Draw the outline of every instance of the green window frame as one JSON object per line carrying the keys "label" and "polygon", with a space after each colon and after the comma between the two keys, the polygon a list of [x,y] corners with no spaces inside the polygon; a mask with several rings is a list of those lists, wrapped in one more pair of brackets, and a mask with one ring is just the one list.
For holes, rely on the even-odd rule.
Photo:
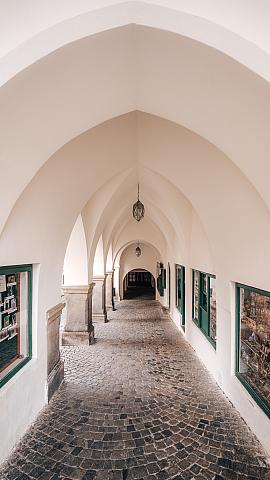
{"label": "green window frame", "polygon": [[168,305],[170,311],[171,305],[171,272],[170,263],[168,263],[168,268],[167,266],[168,272]]}
{"label": "green window frame", "polygon": [[216,349],[216,279],[215,275],[193,269],[192,272],[192,318],[197,327],[201,330],[212,346]]}
{"label": "green window frame", "polygon": [[164,291],[166,288],[166,270],[163,265],[163,263],[159,263],[158,261],[157,266],[157,289],[159,293],[159,294],[162,298],[164,295]]}
{"label": "green window frame", "polygon": [[[247,321],[242,323],[245,325],[242,327],[241,302],[241,296],[245,298],[245,291],[264,297],[269,298],[269,314],[270,312],[270,292],[236,282],[235,289],[236,310],[235,323],[236,342],[235,349],[236,354],[235,361],[235,374],[237,378],[266,415],[270,418],[270,406],[260,390],[262,388],[264,389],[268,382],[270,386],[270,352],[269,348],[270,344],[270,323],[269,328],[268,337],[262,341],[261,333],[257,332],[255,317],[257,319],[255,301],[249,301],[250,312],[252,311],[252,318],[245,315]],[[247,372],[241,372],[241,357],[243,366]],[[266,309],[259,306],[259,311],[264,312]],[[241,337],[243,331],[243,340]],[[265,348],[268,343],[268,349]]]}
{"label": "green window frame", "polygon": [[[5,277],[14,275],[16,279],[16,283],[14,284],[16,303],[18,298],[17,290],[18,288],[17,279],[19,273],[26,273],[27,285],[25,291],[25,296],[27,303],[26,323],[25,328],[26,342],[25,351],[23,357],[17,354],[13,357],[10,357],[10,361],[5,365],[4,363],[2,369],[3,375],[0,379],[0,388],[4,385],[20,370],[31,360],[32,356],[32,265],[28,264],[24,265],[0,266],[0,276]],[[20,332],[17,331],[21,329],[20,324],[17,325],[17,320],[15,320],[15,334],[7,338],[12,339],[17,335],[20,342]],[[3,324],[3,316],[1,315],[2,320],[1,321],[0,331],[6,328]],[[10,367],[5,375],[4,371],[7,367]],[[2,342],[9,341],[5,338],[1,341],[0,346]],[[16,312],[21,312],[17,307]],[[18,341],[16,349],[18,349]],[[3,290],[0,295],[4,293]],[[0,313],[3,312],[2,308]],[[1,348],[0,350],[0,356],[1,354]]]}
{"label": "green window frame", "polygon": [[185,267],[182,265],[176,264],[175,267],[175,274],[176,296],[176,307],[180,313],[181,317],[181,325],[185,327]]}

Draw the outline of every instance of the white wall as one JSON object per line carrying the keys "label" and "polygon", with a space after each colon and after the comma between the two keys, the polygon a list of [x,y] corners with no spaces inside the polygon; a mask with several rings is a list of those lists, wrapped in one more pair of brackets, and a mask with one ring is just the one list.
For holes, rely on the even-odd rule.
{"label": "white wall", "polygon": [[51,155],[73,138],[106,120],[137,109],[167,118],[196,132],[224,152],[244,172],[270,206],[270,195],[267,180],[270,168],[267,153],[270,147],[269,132],[270,94],[268,82],[224,54],[186,37],[164,31],[131,25],[127,27],[112,30],[71,43],[49,55],[20,73],[0,89],[0,122],[1,142],[0,167],[9,179],[13,174],[13,189],[9,188],[5,183],[2,187],[3,197],[0,208],[0,224],[2,228],[17,199],[34,176]]}
{"label": "white wall", "polygon": [[81,215],[79,215],[77,219],[71,234],[68,244],[65,256],[64,263],[64,285],[88,285],[88,261],[87,248],[84,229]]}

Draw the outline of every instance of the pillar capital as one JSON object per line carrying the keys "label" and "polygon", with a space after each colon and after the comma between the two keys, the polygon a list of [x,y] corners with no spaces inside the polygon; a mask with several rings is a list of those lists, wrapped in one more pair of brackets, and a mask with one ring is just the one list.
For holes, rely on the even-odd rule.
{"label": "pillar capital", "polygon": [[94,283],[99,282],[105,281],[103,280],[106,278],[107,274],[105,273],[106,274],[98,275],[93,275],[93,277],[92,278]]}
{"label": "pillar capital", "polygon": [[87,285],[64,285],[62,286],[62,290],[64,295],[69,294],[91,294],[94,286],[95,285],[93,282]]}
{"label": "pillar capital", "polygon": [[46,314],[47,324],[47,325],[53,322],[59,318],[60,317],[65,306],[65,302],[60,302],[60,303],[48,310]]}

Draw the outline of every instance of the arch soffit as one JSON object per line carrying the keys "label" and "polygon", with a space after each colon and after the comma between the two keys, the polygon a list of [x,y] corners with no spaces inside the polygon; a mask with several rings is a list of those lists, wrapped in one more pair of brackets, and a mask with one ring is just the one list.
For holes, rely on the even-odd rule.
{"label": "arch soffit", "polygon": [[[261,18],[257,25],[262,25],[261,32],[254,32],[254,24],[253,20],[250,28],[245,28],[242,21],[243,11],[235,4],[233,13],[226,1],[221,8],[220,2],[217,9],[214,0],[208,10],[196,2],[191,2],[179,1],[178,5],[174,2],[173,7],[169,0],[157,1],[133,1],[99,0],[98,4],[92,2],[92,9],[88,2],[83,6],[68,11],[65,4],[65,15],[61,18],[58,11],[55,19],[51,18],[46,22],[46,14],[43,25],[36,26],[40,21],[34,26],[26,22],[28,30],[18,37],[2,48],[0,63],[2,75],[0,79],[2,85],[19,72],[43,57],[60,48],[79,39],[110,29],[131,24],[135,24],[152,27],[169,31],[188,37],[212,47],[230,56],[260,75],[269,81],[269,40],[263,19],[269,15],[269,8],[261,9]],[[254,16],[258,17],[258,8],[253,10],[250,6],[247,17],[247,6],[245,6],[245,18],[248,25]],[[6,26],[11,18],[6,17]],[[8,39],[8,29],[6,33]]]}
{"label": "arch soffit", "polygon": [[[188,131],[187,131],[189,135],[196,135],[196,138],[205,143],[209,143],[192,132]],[[173,122],[168,122],[168,124],[173,124],[174,126],[174,128],[183,128],[176,124],[171,123]],[[227,160],[230,164],[232,166],[235,168],[234,164],[227,158]],[[159,121],[167,122],[167,121],[160,118],[159,117]],[[197,212],[199,217],[202,221],[202,218],[198,211]],[[203,223],[206,233],[207,231],[207,227],[206,229],[203,220],[202,223]],[[212,146],[211,147],[211,148],[217,150],[216,147]],[[147,116],[149,117],[158,118],[150,115]],[[48,162],[50,163],[53,159],[51,158]],[[103,125],[99,127],[101,128],[105,125]],[[77,218],[78,212],[75,218]],[[165,177],[167,178],[166,174]],[[46,166],[43,167],[46,168]],[[243,175],[242,172],[241,175]],[[186,192],[183,193],[186,194]],[[144,115],[143,113],[142,115]],[[98,126],[97,128],[99,128]],[[186,130],[185,128],[184,130]],[[76,140],[78,140],[77,138]],[[239,172],[240,174],[240,171]],[[71,229],[72,231],[72,228]],[[208,233],[207,234],[208,236]],[[67,240],[68,242],[68,239]]]}
{"label": "arch soffit", "polygon": [[[90,200],[84,210],[95,214],[94,223],[89,222],[86,226],[88,233],[88,243],[90,243],[90,249],[89,259],[91,259],[91,249],[94,250],[101,232],[104,232],[104,225],[109,232],[104,243],[104,258],[107,258],[108,249],[110,244],[115,241],[117,232],[119,237],[122,231],[126,226],[130,217],[130,206],[135,198],[137,178],[134,171],[128,171],[104,185],[104,192],[102,187],[98,191]],[[160,232],[164,239],[165,244],[166,240],[162,232],[166,231],[170,228],[179,239],[181,245],[185,244],[185,236],[180,224],[178,229],[174,228],[175,222],[175,218],[170,219],[170,214],[171,210],[163,211],[158,207],[155,200],[149,200],[148,195],[149,194],[151,181],[159,179],[163,187],[163,195],[169,187],[171,189],[173,185],[169,185],[163,177],[154,174],[154,172],[148,171],[148,184],[145,189],[147,193],[144,195],[148,210],[150,214],[150,220]],[[101,195],[103,196],[105,205],[101,207],[95,202],[100,200]],[[183,196],[179,190],[174,187],[174,192],[177,192],[181,199]],[[129,206],[118,207],[123,203],[123,198]],[[89,241],[89,231],[91,234],[91,241]],[[87,223],[86,218],[86,214],[83,220]],[[142,170],[139,176],[143,176]],[[190,203],[185,199],[186,203]],[[118,216],[114,214],[118,212]]]}
{"label": "arch soffit", "polygon": [[[120,247],[116,252],[113,259],[113,268],[117,267],[115,266],[120,266],[121,258],[121,257],[126,250],[132,245],[136,245],[137,243],[136,241],[132,240],[131,240]],[[141,243],[146,245],[151,249],[152,249],[156,256],[162,260],[162,257],[159,251],[156,246],[149,242],[144,240],[143,239]]]}
{"label": "arch soffit", "polygon": [[[261,187],[257,188],[256,187],[258,187],[258,185],[256,185],[256,181],[255,176],[253,179],[252,175],[251,175],[247,173],[247,175],[249,179],[252,178],[252,182],[250,179],[251,182],[259,192],[260,192],[261,196],[265,199],[266,192],[265,188],[265,184],[263,187],[263,192]],[[260,185],[263,182],[262,175],[258,173],[258,178]],[[264,144],[265,143],[264,140],[261,142],[262,148],[265,150],[263,151],[267,151]],[[14,193],[7,193],[7,194],[6,198],[10,197],[8,196],[10,195],[14,196],[16,194]],[[258,152],[258,156],[262,159],[264,158],[260,155],[260,152]],[[169,114],[167,119],[175,121],[175,119],[169,119]],[[4,222],[5,220],[6,214],[4,214]],[[269,196],[269,192],[268,194],[267,192],[267,199]],[[257,169],[257,172],[261,171],[259,170],[261,169]],[[75,135],[74,139],[78,138]],[[239,141],[238,144],[241,144],[241,141]],[[224,145],[222,146],[220,146],[221,150]],[[69,141],[64,145],[66,146]],[[235,143],[236,142],[231,142],[231,144]],[[109,118],[115,118],[113,116]],[[196,127],[194,130],[195,133],[196,129]],[[166,118],[166,116],[162,117],[165,118]],[[270,202],[270,198],[269,197],[269,202]],[[150,107],[149,110],[150,111],[151,111]],[[232,161],[235,161],[235,157],[234,160]],[[147,110],[148,109],[144,110],[147,111]],[[178,123],[176,122],[175,122],[176,124]],[[204,137],[207,138],[207,137],[208,136]],[[243,168],[242,171],[244,171]],[[225,147],[225,149],[224,152],[226,149]]]}

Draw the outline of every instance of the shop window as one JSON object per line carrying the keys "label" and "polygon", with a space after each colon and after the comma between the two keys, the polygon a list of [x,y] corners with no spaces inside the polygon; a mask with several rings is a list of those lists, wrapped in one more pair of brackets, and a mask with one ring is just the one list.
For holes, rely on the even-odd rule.
{"label": "shop window", "polygon": [[202,331],[214,347],[216,347],[216,279],[213,275],[195,270],[192,270],[192,295],[193,299],[192,308],[192,313],[193,319],[196,324]]}
{"label": "shop window", "polygon": [[31,300],[32,278],[32,266],[22,266],[0,267],[0,386],[6,383],[31,357]]}
{"label": "shop window", "polygon": [[176,306],[180,313],[181,319],[181,325],[184,326],[185,324],[185,267],[180,265],[176,265]]}
{"label": "shop window", "polygon": [[236,284],[236,375],[255,400],[261,407],[270,418],[270,292],[260,290],[244,285]]}

